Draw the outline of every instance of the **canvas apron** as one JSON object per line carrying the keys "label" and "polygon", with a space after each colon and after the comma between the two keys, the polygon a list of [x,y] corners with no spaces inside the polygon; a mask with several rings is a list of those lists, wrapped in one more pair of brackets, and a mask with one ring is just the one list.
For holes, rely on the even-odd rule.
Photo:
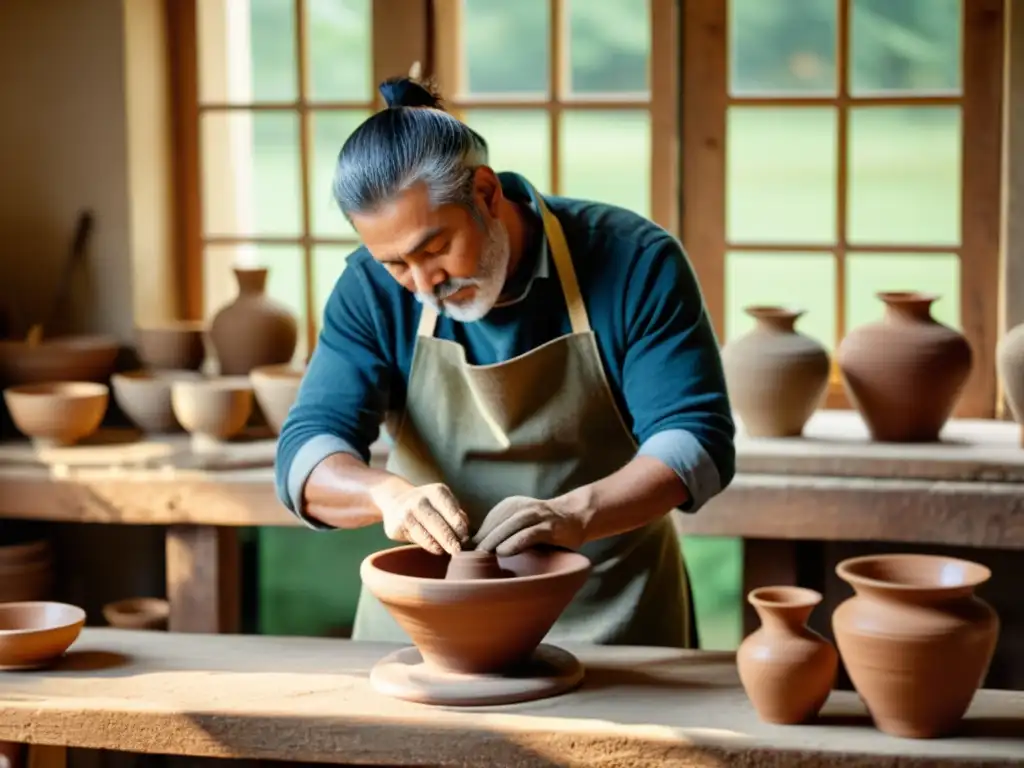
{"label": "canvas apron", "polygon": [[[428,306],[423,307],[409,378],[406,406],[386,468],[417,485],[441,482],[449,486],[469,517],[471,533],[477,531],[487,511],[510,495],[550,499],[616,472],[633,458],[638,446],[621,418],[603,369],[594,333],[591,329],[561,225],[535,190],[530,192],[540,211],[548,244],[568,308],[572,332],[506,362],[489,365],[468,365],[461,344],[433,337],[438,314]],[[640,529],[585,544],[580,551],[594,563],[590,577],[547,636],[547,641],[687,647],[692,643],[690,600],[679,542],[668,514]],[[355,640],[410,642],[407,636],[374,597],[362,589],[352,635]]]}

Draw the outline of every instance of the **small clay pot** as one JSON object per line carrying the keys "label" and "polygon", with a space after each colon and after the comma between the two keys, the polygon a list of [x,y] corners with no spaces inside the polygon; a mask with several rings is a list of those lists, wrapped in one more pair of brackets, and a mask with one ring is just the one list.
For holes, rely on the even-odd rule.
{"label": "small clay pot", "polygon": [[192,371],[157,371],[140,370],[113,374],[111,381],[115,401],[128,418],[146,433],[167,433],[182,429],[173,412],[171,393],[172,385],[175,381],[194,381],[202,379],[202,374]]}
{"label": "small clay pot", "polygon": [[155,370],[191,370],[198,371],[202,366],[206,356],[204,337],[206,330],[206,323],[201,321],[173,321],[164,324],[156,325],[137,326],[135,330],[136,350],[145,367]]}
{"label": "small clay pot", "polygon": [[740,417],[745,431],[754,437],[799,437],[809,418],[819,406],[826,392],[830,369],[829,355],[821,343],[795,330],[795,323],[804,314],[803,310],[776,306],[752,306],[744,310],[757,321],[756,327],[748,333],[726,344],[721,352],[730,398]]}
{"label": "small clay pot", "polygon": [[233,268],[239,288],[239,293],[235,300],[217,312],[211,324],[210,337],[215,349],[221,376],[247,375],[258,366],[285,364],[292,360],[298,342],[298,326],[296,316],[283,305],[270,298],[265,292],[268,270],[264,268]]}
{"label": "small clay pot", "polygon": [[817,716],[834,686],[838,667],[838,653],[831,643],[805,625],[813,609],[822,601],[822,596],[814,590],[787,586],[772,586],[752,590],[747,598],[761,619],[761,626],[741,643],[737,653],[737,666],[742,685],[761,719],[774,724],[798,724],[808,722]]}
{"label": "small clay pot", "polygon": [[0,670],[32,669],[46,666],[62,656],[77,639],[85,622],[86,616],[84,610],[76,606],[57,602],[32,601],[0,604]]}
{"label": "small clay pot", "polygon": [[105,605],[102,612],[107,622],[113,627],[121,629],[138,630],[167,630],[170,608],[167,600],[145,597],[136,597],[113,602]]}
{"label": "small clay pot", "polygon": [[279,434],[290,409],[297,396],[304,372],[304,369],[289,365],[273,365],[254,368],[249,374],[256,401],[275,435]]}
{"label": "small clay pot", "polygon": [[7,388],[3,394],[13,422],[20,431],[41,445],[69,446],[93,434],[101,424],[108,406],[109,392],[107,385],[89,382],[59,382],[21,385]]}
{"label": "small clay pot", "polygon": [[227,440],[238,435],[244,429],[253,409],[253,389],[247,377],[237,376],[173,382],[171,394],[173,412],[179,423],[191,434],[215,440]]}
{"label": "small clay pot", "polygon": [[1005,396],[1011,412],[1016,422],[1022,426],[1022,445],[1024,445],[1024,324],[1020,324],[1007,332],[997,345],[997,370],[1005,391]]}
{"label": "small clay pot", "polygon": [[893,554],[851,558],[838,564],[836,573],[853,587],[856,594],[835,608],[832,621],[837,645],[852,682],[880,730],[895,736],[926,738],[947,735],[956,729],[989,669],[999,631],[999,619],[992,607],[974,595],[975,588],[990,579],[990,570],[981,564],[950,557],[915,554]]}
{"label": "small clay pot", "polygon": [[447,568],[445,579],[450,580],[469,580],[501,578],[503,575],[497,557],[493,552],[475,551],[462,551],[452,555]]}
{"label": "small clay pot", "polygon": [[113,337],[98,335],[80,335],[45,339],[37,344],[31,344],[26,341],[0,341],[0,380],[7,384],[15,385],[66,381],[107,382],[114,369],[120,349],[120,342]]}

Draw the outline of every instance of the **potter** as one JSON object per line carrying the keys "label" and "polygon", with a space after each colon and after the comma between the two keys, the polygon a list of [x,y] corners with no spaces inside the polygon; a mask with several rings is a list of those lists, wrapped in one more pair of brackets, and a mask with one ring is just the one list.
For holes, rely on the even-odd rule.
{"label": "potter", "polygon": [[[684,647],[695,644],[689,592],[678,540],[668,514],[674,507],[693,514],[731,482],[735,467],[734,428],[718,346],[695,275],[680,243],[661,227],[630,211],[598,202],[542,195],[522,176],[490,167],[486,139],[445,111],[435,94],[412,80],[398,78],[380,86],[388,106],[362,123],[340,148],[333,186],[333,196],[364,244],[349,257],[324,309],[323,330],[277,444],[276,487],[281,501],[312,528],[328,530],[380,525],[390,538],[439,554],[476,549],[507,557],[541,544],[579,551],[594,565],[585,582],[551,630],[547,640]],[[406,634],[364,588],[357,611],[353,638],[409,642]],[[394,443],[385,471],[368,466],[369,449],[386,417]]]}

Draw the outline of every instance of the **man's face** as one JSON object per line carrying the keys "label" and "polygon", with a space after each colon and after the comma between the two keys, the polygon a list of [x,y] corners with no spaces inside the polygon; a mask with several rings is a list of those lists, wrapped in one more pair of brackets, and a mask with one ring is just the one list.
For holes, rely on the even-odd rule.
{"label": "man's face", "polygon": [[485,191],[474,198],[478,216],[458,204],[432,207],[425,184],[417,184],[371,214],[352,215],[353,224],[363,242],[374,258],[385,266],[396,280],[420,300],[458,321],[473,322],[485,316],[498,300],[505,281],[510,252],[508,234],[500,220],[493,215]]}

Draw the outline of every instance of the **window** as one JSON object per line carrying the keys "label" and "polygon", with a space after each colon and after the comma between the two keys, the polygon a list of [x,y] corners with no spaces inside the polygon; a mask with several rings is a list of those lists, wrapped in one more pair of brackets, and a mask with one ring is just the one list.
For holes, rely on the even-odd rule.
{"label": "window", "polygon": [[[997,390],[993,362],[997,331],[1002,3],[992,0],[685,0],[683,167],[683,238],[695,263],[721,339],[730,339],[750,327],[742,307],[756,303],[794,303],[809,311],[799,327],[833,350],[848,330],[879,317],[883,307],[874,294],[882,289],[916,289],[938,293],[935,317],[963,331],[975,350],[975,368],[957,413],[963,416],[994,416]],[[837,374],[829,393],[829,406],[846,406]]]}

